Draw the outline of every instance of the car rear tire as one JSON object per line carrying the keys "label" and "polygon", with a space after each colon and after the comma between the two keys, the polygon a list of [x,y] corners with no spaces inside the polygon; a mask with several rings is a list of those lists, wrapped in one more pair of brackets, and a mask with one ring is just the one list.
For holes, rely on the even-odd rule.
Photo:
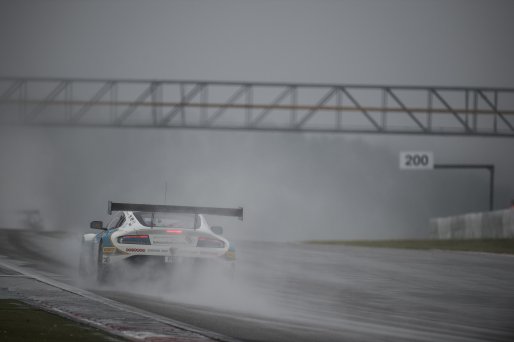
{"label": "car rear tire", "polygon": [[100,242],[98,250],[97,267],[97,282],[101,284],[105,284],[108,280],[109,272],[109,265],[104,263],[103,260],[103,246],[102,242]]}
{"label": "car rear tire", "polygon": [[94,261],[93,256],[91,245],[89,244],[83,239],[82,241],[79,262],[79,267],[78,269],[79,275],[82,279],[86,279],[90,278],[93,272]]}

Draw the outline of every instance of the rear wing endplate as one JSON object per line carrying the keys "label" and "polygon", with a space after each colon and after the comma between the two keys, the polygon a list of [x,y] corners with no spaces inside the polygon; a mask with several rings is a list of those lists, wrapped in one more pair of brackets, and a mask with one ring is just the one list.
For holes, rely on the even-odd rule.
{"label": "rear wing endplate", "polygon": [[132,211],[155,212],[185,213],[225,216],[236,217],[243,221],[243,208],[225,208],[203,207],[186,206],[164,205],[143,204],[125,203],[121,203],[109,201],[108,204],[108,214],[110,214],[114,211]]}

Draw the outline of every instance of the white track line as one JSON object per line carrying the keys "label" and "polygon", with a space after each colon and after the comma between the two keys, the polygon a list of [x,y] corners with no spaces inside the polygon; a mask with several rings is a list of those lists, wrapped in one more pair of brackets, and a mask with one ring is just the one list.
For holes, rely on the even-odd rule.
{"label": "white track line", "polygon": [[[117,302],[82,289],[48,278],[30,270],[18,266],[6,260],[4,256],[0,260],[0,266],[19,273],[26,277],[31,278],[46,284],[97,302],[113,307],[120,310],[145,317],[156,321],[162,323],[214,339],[214,340],[226,342],[239,342],[239,340],[210,331],[206,330],[181,322],[165,317]],[[98,326],[92,322],[89,322],[90,325]]]}

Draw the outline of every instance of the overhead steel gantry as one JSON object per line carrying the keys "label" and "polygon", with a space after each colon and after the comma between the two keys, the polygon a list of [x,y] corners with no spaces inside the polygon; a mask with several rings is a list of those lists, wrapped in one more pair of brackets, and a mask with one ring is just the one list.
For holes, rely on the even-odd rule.
{"label": "overhead steel gantry", "polygon": [[0,124],[171,128],[307,132],[336,132],[361,133],[514,137],[514,89],[499,88],[349,85],[341,84],[308,84],[166,80],[58,79],[42,78],[5,78],[0,78]]}

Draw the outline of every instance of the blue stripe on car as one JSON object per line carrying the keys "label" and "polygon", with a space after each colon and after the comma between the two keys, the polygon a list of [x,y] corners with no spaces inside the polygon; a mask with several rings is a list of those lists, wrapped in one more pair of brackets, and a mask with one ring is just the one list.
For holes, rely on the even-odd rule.
{"label": "blue stripe on car", "polygon": [[112,234],[118,230],[117,228],[113,229],[110,229],[106,231],[99,234],[100,236],[99,238],[100,240],[101,238],[103,247],[114,247],[114,246],[110,238]]}

